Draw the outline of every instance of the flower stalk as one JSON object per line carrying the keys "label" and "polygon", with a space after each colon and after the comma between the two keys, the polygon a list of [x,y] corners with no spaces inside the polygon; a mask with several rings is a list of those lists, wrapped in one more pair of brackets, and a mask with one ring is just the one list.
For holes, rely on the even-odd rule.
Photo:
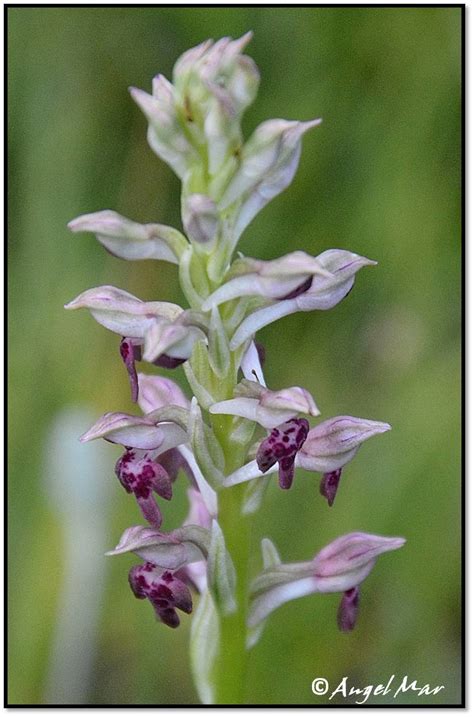
{"label": "flower stalk", "polygon": [[[175,64],[172,83],[159,74],[152,82],[152,95],[132,87],[131,96],[147,118],[149,147],[181,178],[182,231],[160,224],[142,225],[109,210],[83,215],[68,224],[72,232],[91,231],[108,251],[120,259],[166,261],[175,264],[187,307],[160,301],[145,301],[111,285],[89,289],[67,304],[66,309],[86,308],[100,325],[117,334],[117,354],[123,362],[132,398],[143,414],[105,413],[80,439],[84,441],[102,439],[123,446],[114,471],[123,489],[136,499],[139,524],[126,530],[112,555],[133,552],[143,562],[131,568],[128,579],[134,597],[151,603],[158,621],[174,629],[191,614],[190,659],[197,692],[202,703],[243,704],[248,697],[245,692],[248,650],[257,643],[268,615],[282,603],[310,593],[341,592],[337,624],[344,633],[355,629],[361,584],[381,553],[401,547],[403,539],[355,533],[334,540],[310,562],[282,563],[274,545],[267,538],[262,542],[263,570],[258,576],[250,574],[253,514],[264,506],[265,492],[275,471],[281,489],[291,489],[296,468],[322,474],[320,492],[332,506],[340,484],[341,473],[367,439],[390,429],[386,423],[343,415],[311,425],[321,413],[311,393],[302,387],[268,388],[263,371],[264,352],[256,340],[257,330],[293,312],[331,309],[347,296],[360,269],[377,263],[351,252],[333,249],[314,257],[298,250],[270,261],[234,255],[240,237],[257,213],[290,184],[297,171],[303,136],[322,121],[273,120],[263,122],[245,142],[241,129],[242,115],[255,98],[260,78],[254,61],[242,52],[252,36],[248,33],[238,40],[207,41],[185,53]],[[183,525],[164,533],[162,525],[172,513],[173,482],[188,480],[189,514]],[[182,370],[190,386],[188,397],[164,372]]]}

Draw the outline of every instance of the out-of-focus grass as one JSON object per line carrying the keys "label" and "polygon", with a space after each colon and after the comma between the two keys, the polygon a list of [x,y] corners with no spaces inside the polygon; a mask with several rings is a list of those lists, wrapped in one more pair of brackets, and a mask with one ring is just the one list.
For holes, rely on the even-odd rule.
{"label": "out-of-focus grass", "polygon": [[[258,216],[242,237],[242,252],[267,259],[298,248],[315,254],[332,247],[346,248],[379,260],[379,267],[362,271],[349,298],[331,312],[294,315],[261,332],[268,353],[267,374],[271,386],[301,384],[313,392],[325,418],[342,412],[391,422],[393,431],[365,446],[344,473],[342,488],[331,511],[318,495],[317,476],[301,473],[288,496],[272,485],[255,531],[255,544],[264,535],[272,536],[286,560],[306,559],[341,532],[357,530],[408,537],[404,550],[382,558],[363,587],[360,624],[352,635],[339,635],[335,626],[336,596],[313,596],[285,606],[271,617],[260,644],[252,651],[248,682],[248,702],[323,704],[310,690],[311,679],[324,675],[333,686],[346,674],[353,685],[379,684],[394,674],[446,687],[435,697],[419,697],[417,703],[454,703],[460,700],[460,485],[460,394],[459,385],[460,279],[460,8],[25,8],[8,9],[10,396],[9,494],[10,538],[10,702],[19,704],[42,703],[63,572],[62,528],[45,491],[44,448],[53,416],[65,405],[86,405],[99,414],[107,410],[132,410],[115,339],[84,314],[66,314],[61,306],[87,287],[112,283],[147,299],[181,300],[174,267],[158,262],[124,263],[104,253],[91,236],[70,236],[64,225],[80,213],[111,207],[134,219],[179,225],[178,181],[145,145],[145,121],[126,93],[130,84],[148,89],[157,71],[169,76],[175,59],[187,48],[208,37],[237,36],[252,28],[256,34],[249,50],[262,71],[261,93],[245,119],[246,132],[268,117],[308,119],[322,114],[325,123],[305,138],[301,164],[293,185]],[[95,661],[95,678],[86,695],[89,703],[195,703],[187,663],[188,619],[176,633],[154,623],[150,606],[133,600],[125,576],[132,559],[110,560]],[[137,521],[137,510],[116,484],[107,528],[111,547],[124,527]],[[184,486],[179,486],[177,498],[166,512],[166,527],[177,523],[185,513]],[[409,693],[396,699],[398,704],[417,700]],[[114,481],[112,458],[110,474],[96,480]]]}

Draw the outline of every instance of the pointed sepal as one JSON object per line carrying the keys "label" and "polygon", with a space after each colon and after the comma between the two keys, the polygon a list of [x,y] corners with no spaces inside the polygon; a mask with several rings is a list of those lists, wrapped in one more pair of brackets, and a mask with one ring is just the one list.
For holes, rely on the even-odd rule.
{"label": "pointed sepal", "polygon": [[143,225],[128,219],[111,210],[104,210],[98,212],[82,215],[68,223],[68,228],[73,232],[91,232],[96,234],[97,239],[110,253],[119,258],[132,261],[137,260],[150,259],[161,260],[178,264],[181,253],[188,245],[184,236],[174,228],[158,224],[147,224]]}

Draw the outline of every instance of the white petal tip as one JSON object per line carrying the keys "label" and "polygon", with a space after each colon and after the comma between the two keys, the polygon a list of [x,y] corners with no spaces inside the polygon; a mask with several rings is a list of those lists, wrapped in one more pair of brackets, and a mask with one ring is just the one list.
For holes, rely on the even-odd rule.
{"label": "white petal tip", "polygon": [[154,99],[149,94],[142,90],[138,88],[134,87],[129,87],[128,89],[130,94],[133,99],[140,107],[142,110],[146,105],[148,108],[148,100]]}
{"label": "white petal tip", "polygon": [[252,39],[253,37],[253,32],[254,31],[250,30],[236,40],[234,41],[240,52]]}
{"label": "white petal tip", "polygon": [[388,538],[387,541],[387,545],[388,551],[400,549],[402,547],[406,544],[406,539],[402,537],[396,537],[392,538]]}
{"label": "white petal tip", "polygon": [[85,443],[89,441],[93,440],[97,438],[97,434],[96,436],[95,433],[91,432],[91,429],[89,429],[81,435],[78,440],[82,443]]}
{"label": "white petal tip", "polygon": [[71,231],[77,231],[79,230],[80,222],[80,218],[76,218],[67,223],[67,228]]}
{"label": "white petal tip", "polygon": [[316,118],[318,119],[311,120],[303,123],[305,126],[305,131],[313,128],[320,125],[323,121],[323,119],[321,118]]}

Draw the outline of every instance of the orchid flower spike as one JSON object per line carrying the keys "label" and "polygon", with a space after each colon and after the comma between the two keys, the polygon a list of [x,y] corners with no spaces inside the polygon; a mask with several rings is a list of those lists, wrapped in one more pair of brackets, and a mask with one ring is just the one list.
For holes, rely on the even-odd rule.
{"label": "orchid flower spike", "polygon": [[320,551],[312,561],[286,564],[279,562],[275,562],[258,576],[252,585],[251,592],[252,599],[248,621],[249,627],[254,628],[268,617],[270,613],[283,604],[296,598],[315,593],[343,593],[338,615],[338,625],[344,632],[353,629],[356,620],[359,596],[359,587],[374,567],[377,557],[384,553],[398,549],[405,544],[405,538],[391,538],[363,533],[350,533],[336,539]]}
{"label": "orchid flower spike", "polygon": [[[123,447],[114,470],[123,489],[134,497],[146,524],[126,528],[111,555],[134,554],[143,562],[131,568],[128,581],[136,598],[149,600],[159,621],[175,629],[180,624],[179,612],[193,612],[192,588],[199,594],[190,633],[191,665],[199,697],[205,705],[230,696],[235,704],[243,669],[228,677],[237,662],[243,667],[245,646],[241,629],[248,614],[247,647],[256,643],[268,614],[288,600],[318,592],[335,592],[341,595],[336,621],[343,632],[354,630],[358,616],[361,585],[382,553],[400,548],[405,540],[354,532],[334,540],[308,562],[282,563],[271,540],[262,541],[263,572],[252,582],[247,578],[250,552],[246,534],[239,530],[239,519],[258,511],[275,472],[282,490],[291,488],[296,467],[322,474],[319,491],[331,506],[335,501],[343,469],[366,440],[391,428],[387,423],[339,415],[310,428],[309,420],[320,413],[311,392],[296,385],[274,391],[267,387],[263,370],[265,353],[255,337],[258,331],[278,319],[299,311],[328,310],[338,305],[352,289],[359,269],[377,262],[346,250],[330,249],[314,256],[298,250],[268,261],[235,253],[240,236],[259,211],[288,186],[297,172],[304,135],[322,121],[264,120],[246,140],[241,127],[243,114],[256,97],[260,76],[254,61],[243,53],[252,36],[250,32],[237,39],[208,40],[182,54],[173,67],[172,83],[159,73],[152,81],[151,93],[131,87],[131,96],[147,118],[147,140],[154,153],[170,166],[181,181],[181,230],[157,223],[140,224],[110,209],[81,215],[68,224],[72,232],[92,232],[103,247],[114,256],[129,261],[152,259],[175,264],[185,304],[144,300],[108,284],[86,290],[66,305],[67,310],[86,308],[100,325],[120,336],[119,353],[125,367],[132,398],[144,415],[107,412],[79,439],[84,442],[100,438]],[[175,480],[182,471],[188,480],[188,514],[179,527],[163,533],[162,501],[171,501]],[[175,368],[185,376],[191,391],[188,398],[177,383],[157,374],[152,367]],[[249,485],[227,496],[227,489],[245,481]],[[146,375],[136,367],[142,360],[152,365]],[[266,436],[254,444],[255,429]]]}

